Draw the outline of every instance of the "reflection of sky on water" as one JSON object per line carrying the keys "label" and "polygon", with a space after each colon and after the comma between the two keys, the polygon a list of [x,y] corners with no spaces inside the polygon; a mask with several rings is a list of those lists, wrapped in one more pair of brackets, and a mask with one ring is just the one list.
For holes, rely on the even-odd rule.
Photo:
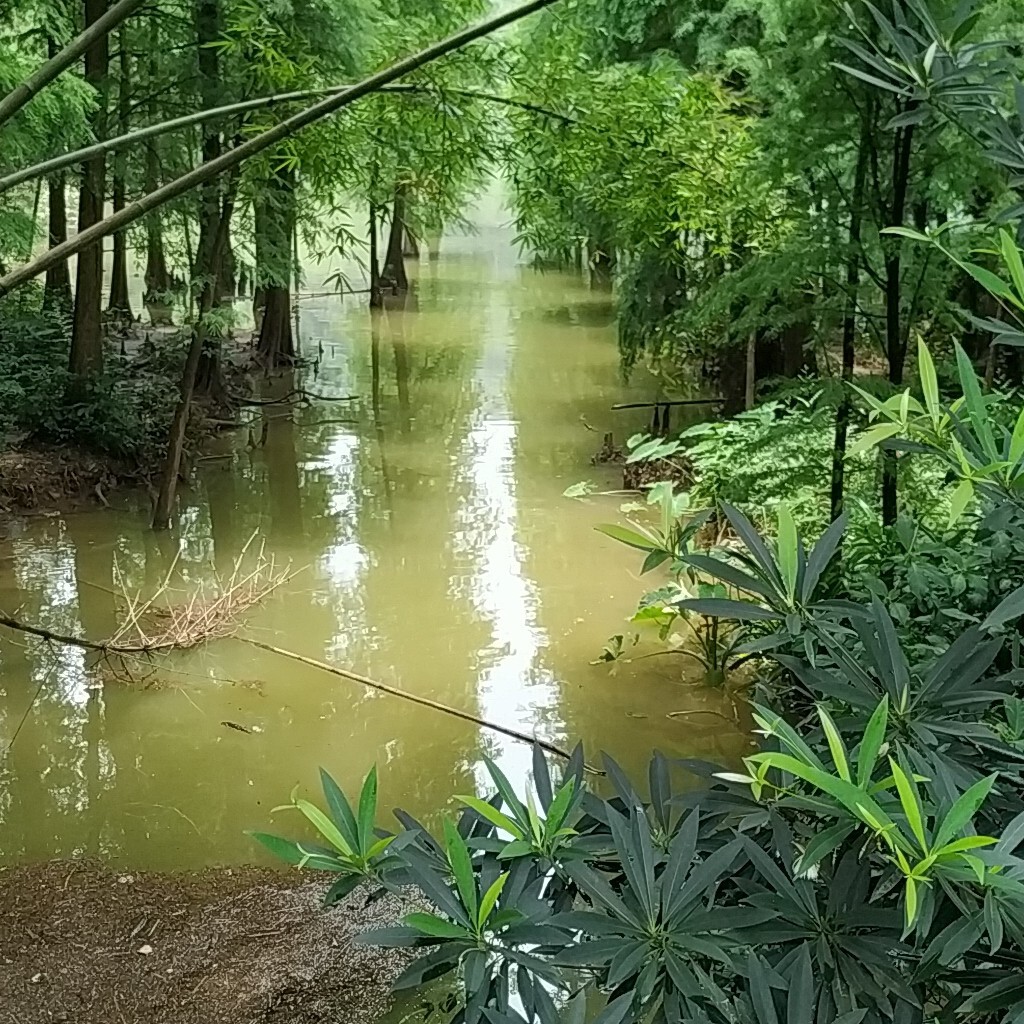
{"label": "reflection of sky on water", "polygon": [[[455,541],[474,569],[470,590],[477,613],[491,625],[491,643],[479,653],[478,708],[482,718],[530,733],[530,723],[541,724],[558,705],[557,684],[549,672],[538,672],[537,659],[547,640],[535,617],[539,600],[535,584],[524,572],[524,554],[517,538],[518,525],[515,465],[517,425],[510,412],[507,392],[515,340],[507,327],[507,310],[492,310],[484,347],[474,377],[480,398],[475,424],[466,440],[460,462],[465,468],[465,498],[457,515],[461,526]],[[525,780],[531,767],[531,750],[525,745],[492,730],[484,730],[483,742],[506,775],[515,780]],[[493,788],[481,766],[476,775],[482,792]]]}

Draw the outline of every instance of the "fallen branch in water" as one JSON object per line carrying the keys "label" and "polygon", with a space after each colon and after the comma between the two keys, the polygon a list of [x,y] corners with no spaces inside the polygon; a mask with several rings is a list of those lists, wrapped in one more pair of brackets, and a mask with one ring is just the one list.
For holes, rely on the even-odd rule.
{"label": "fallen branch in water", "polygon": [[238,396],[231,397],[242,406],[253,406],[257,407],[290,404],[294,398],[297,404],[310,403],[314,400],[329,402],[355,401],[360,397],[356,395],[342,396],[328,396],[302,389],[295,389],[278,398],[266,399],[245,398]]}
{"label": "fallen branch in water", "polygon": [[[377,690],[473,723],[477,725],[503,734],[521,742],[539,746],[547,752],[566,760],[571,759],[571,754],[555,744],[479,717],[428,698],[413,694],[351,671],[251,638],[243,637],[243,641],[251,645]],[[602,771],[585,764],[586,770],[592,774],[603,775]]]}
{"label": "fallen branch in water", "polygon": [[272,557],[267,557],[262,542],[250,565],[244,565],[250,547],[257,534],[253,534],[240,551],[226,580],[216,579],[212,596],[202,584],[185,603],[176,605],[159,603],[168,590],[170,577],[177,562],[175,557],[163,582],[147,600],[129,594],[119,570],[114,566],[128,614],[108,643],[108,651],[119,653],[127,646],[144,652],[174,649],[190,649],[208,641],[233,636],[243,615],[291,577],[289,567],[278,569]]}
{"label": "fallen branch in water", "polygon": [[[183,605],[159,604],[166,593],[178,557],[173,560],[163,581],[149,598],[129,594],[119,570],[114,566],[122,591],[108,591],[124,601],[126,609],[125,617],[112,636],[103,642],[61,633],[23,622],[0,612],[0,626],[53,642],[77,647],[113,657],[136,657],[179,649],[189,649],[211,640],[234,636],[243,615],[291,577],[290,569],[279,570],[261,546],[248,566],[243,564],[255,533],[239,553],[230,576],[225,580],[216,580],[216,592],[210,596],[202,585]],[[126,667],[120,674],[132,678]]]}

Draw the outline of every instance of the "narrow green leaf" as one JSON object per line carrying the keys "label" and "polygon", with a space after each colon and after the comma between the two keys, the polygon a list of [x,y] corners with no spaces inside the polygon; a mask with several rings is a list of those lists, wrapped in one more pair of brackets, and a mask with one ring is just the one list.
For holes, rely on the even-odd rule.
{"label": "narrow green leaf", "polygon": [[807,845],[799,860],[796,870],[798,874],[804,874],[839,847],[854,830],[855,824],[845,822],[830,827],[814,835]]}
{"label": "narrow green leaf", "polygon": [[815,982],[809,944],[805,942],[801,947],[791,975],[787,1011],[787,1024],[809,1024],[815,1019]]}
{"label": "narrow green leaf", "polygon": [[887,235],[898,236],[917,241],[931,244],[934,240],[928,235],[914,229],[908,227],[898,226],[894,226],[883,229],[881,233]]}
{"label": "narrow green leaf", "polygon": [[925,404],[934,426],[938,424],[942,416],[942,412],[940,395],[935,367],[929,350],[923,339],[919,337],[918,344],[918,368]]}
{"label": "narrow green leaf", "polygon": [[808,558],[801,589],[801,599],[804,604],[810,603],[814,596],[814,592],[823,573],[835,554],[847,526],[847,517],[844,512],[828,527],[815,544]]}
{"label": "narrow green leaf", "polygon": [[786,503],[782,501],[778,507],[778,545],[779,565],[789,603],[792,605],[796,592],[798,565],[798,543],[796,527],[791,513]]}
{"label": "narrow green leaf", "polygon": [[970,835],[949,843],[936,851],[936,857],[939,859],[975,849],[985,848],[995,845],[998,841],[993,837],[986,836]]}
{"label": "narrow green leaf", "polygon": [[882,827],[892,824],[891,820],[873,800],[853,785],[820,769],[812,767],[792,756],[775,752],[768,752],[751,756],[748,760],[757,763],[764,763],[800,778],[833,797],[849,811],[859,817],[863,817],[863,813],[866,809],[872,817],[872,827]]}
{"label": "narrow green leaf", "polygon": [[251,831],[246,834],[261,844],[276,857],[292,865],[296,865],[303,861],[305,855],[297,843],[274,835],[261,832]]}
{"label": "narrow green leaf", "polygon": [[504,872],[493,882],[482,898],[477,918],[478,927],[481,931],[486,924],[509,877],[509,872]]}
{"label": "narrow green leaf", "polygon": [[1024,456],[1024,409],[1023,407],[1016,421],[1009,448],[1008,459],[1011,467],[1015,468]]}
{"label": "narrow green leaf", "polygon": [[360,797],[358,815],[360,851],[364,856],[375,841],[373,829],[376,816],[377,800],[377,770],[375,764],[365,778]]}
{"label": "narrow green leaf", "polygon": [[912,928],[917,917],[918,905],[918,900],[916,883],[912,877],[908,876],[905,879],[905,929],[908,934]]}
{"label": "narrow green leaf", "polygon": [[320,771],[321,783],[329,813],[353,851],[359,847],[358,831],[354,815],[347,798],[330,774],[321,767]]}
{"label": "narrow green leaf", "polygon": [[642,551],[650,552],[657,550],[657,545],[649,538],[638,532],[616,524],[603,524],[595,527],[596,531],[629,546]]}
{"label": "narrow green leaf", "polygon": [[971,821],[990,793],[999,774],[994,773],[973,785],[959,797],[950,809],[937,830],[934,847],[945,847]]}
{"label": "narrow green leaf", "polygon": [[569,777],[560,786],[548,809],[545,824],[545,831],[550,834],[562,828],[572,805],[575,792],[575,780]]}
{"label": "narrow green leaf", "polygon": [[307,800],[296,798],[295,805],[329,843],[344,854],[351,856],[354,852],[333,822],[318,808]]}
{"label": "narrow green leaf", "polygon": [[456,796],[458,800],[475,811],[488,821],[507,832],[518,840],[526,839],[525,835],[516,822],[496,808],[490,803],[474,796]]}
{"label": "narrow green leaf", "polygon": [[858,771],[857,784],[862,789],[866,789],[869,785],[878,756],[887,731],[889,702],[887,694],[874,711],[865,730],[858,753]]}
{"label": "narrow green leaf", "polygon": [[988,616],[982,624],[982,629],[995,629],[1024,615],[1024,585],[1016,589],[1006,596]]}
{"label": "narrow green leaf", "polygon": [[466,939],[469,934],[465,928],[431,913],[416,912],[406,915],[403,920],[405,925],[431,937],[450,939]]}
{"label": "narrow green leaf", "polygon": [[373,860],[387,849],[394,841],[397,837],[392,835],[384,837],[376,841],[367,851],[365,856],[367,861]]}
{"label": "narrow green leaf", "polygon": [[849,458],[871,448],[888,439],[896,436],[903,430],[900,423],[887,423],[877,425],[871,428],[859,437],[847,450],[846,457]]}
{"label": "narrow green leaf", "polygon": [[972,482],[965,478],[959,484],[955,490],[951,499],[948,525],[951,529],[961,517],[974,496],[974,490]]}
{"label": "narrow green leaf", "polygon": [[997,275],[985,268],[969,261],[958,261],[964,270],[993,295],[1007,300],[1017,304],[1016,298],[1009,284],[1003,280]]}
{"label": "narrow green leaf", "polygon": [[968,414],[982,449],[990,462],[1000,462],[991,424],[977,377],[970,359],[959,343],[954,343],[960,381]]}
{"label": "narrow green leaf", "polygon": [[335,881],[324,895],[323,904],[325,908],[333,907],[356,889],[364,878],[355,872],[349,875],[343,875]]}
{"label": "narrow green leaf", "polygon": [[927,853],[929,848],[918,794],[916,786],[894,759],[890,757],[889,760],[904,814],[914,836],[917,840],[922,853]]}
{"label": "narrow green leaf", "polygon": [[850,783],[851,778],[845,745],[833,719],[822,705],[817,709],[835,766],[841,779]]}
{"label": "narrow green leaf", "polygon": [[475,920],[478,909],[478,896],[476,882],[469,851],[455,826],[449,819],[445,818],[443,824],[446,850],[459,894],[471,920]]}
{"label": "narrow green leaf", "polygon": [[1000,248],[1004,263],[1009,271],[1014,288],[1019,301],[1024,301],[1024,263],[1019,250],[1011,234],[1006,228],[1001,228],[1000,233]]}
{"label": "narrow green leaf", "polygon": [[966,854],[959,854],[961,859],[974,873],[979,885],[984,885],[987,867],[981,858]]}

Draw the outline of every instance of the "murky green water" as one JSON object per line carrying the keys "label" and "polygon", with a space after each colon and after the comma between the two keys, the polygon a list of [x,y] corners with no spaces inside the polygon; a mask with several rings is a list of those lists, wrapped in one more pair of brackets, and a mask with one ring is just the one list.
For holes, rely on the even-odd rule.
{"label": "murky green water", "polygon": [[[357,395],[354,403],[322,402],[270,420],[265,446],[250,448],[243,430],[224,442],[229,458],[204,461],[175,535],[156,537],[146,529],[146,511],[132,507],[4,524],[0,539],[0,609],[54,630],[102,638],[113,630],[117,572],[133,587],[154,586],[180,551],[171,584],[179,596],[230,566],[244,542],[256,532],[276,559],[297,571],[291,580],[244,620],[241,633],[347,668],[564,745],[583,739],[589,751],[605,749],[638,771],[656,747],[677,755],[733,758],[746,741],[719,716],[667,717],[680,708],[730,712],[724,697],[687,681],[672,658],[607,667],[590,665],[608,635],[620,631],[642,588],[635,557],[592,529],[618,516],[619,497],[574,502],[561,497],[566,486],[586,476],[605,487],[620,487],[617,470],[589,465],[606,429],[621,439],[638,422],[610,409],[614,402],[651,396],[650,382],[620,383],[609,300],[577,279],[519,267],[505,232],[494,228],[450,243],[440,262],[416,267],[414,293],[404,307],[372,318],[358,300],[312,299],[301,303],[302,346],[319,363],[297,372],[295,381],[326,395]],[[0,750],[10,748],[0,765],[0,863],[83,852],[139,867],[170,868],[261,859],[243,830],[271,826],[270,811],[297,783],[313,792],[320,764],[352,788],[374,762],[380,767],[382,802],[429,815],[476,785],[484,753],[518,776],[528,771],[530,748],[497,734],[229,639],[162,660],[130,685],[111,682],[93,654],[6,633],[0,637]]]}

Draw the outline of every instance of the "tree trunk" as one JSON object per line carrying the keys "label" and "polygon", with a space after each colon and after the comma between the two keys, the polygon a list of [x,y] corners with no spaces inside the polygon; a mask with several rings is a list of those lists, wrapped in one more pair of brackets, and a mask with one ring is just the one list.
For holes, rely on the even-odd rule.
{"label": "tree trunk", "polygon": [[237,264],[230,236],[230,224],[228,232],[228,239],[217,268],[218,278],[217,295],[218,301],[231,301],[235,298],[237,286]]}
{"label": "tree trunk", "polygon": [[380,308],[382,304],[382,297],[378,251],[377,220],[377,206],[371,201],[369,208],[369,279],[370,291],[369,304],[371,308]]}
{"label": "tree trunk", "polygon": [[[78,390],[85,379],[100,372],[103,366],[102,321],[103,245],[100,239],[78,253],[72,335],[69,362],[71,390]],[[105,181],[105,156],[101,153],[85,163],[82,170],[78,219],[78,233],[103,220]],[[105,138],[106,80],[109,56],[108,36],[103,34],[85,53],[85,78],[98,92],[97,108],[92,117],[93,131],[98,139]],[[102,17],[107,8],[107,0],[84,0],[85,27],[89,26]]]}
{"label": "tree trunk", "polygon": [[263,215],[261,228],[263,265],[256,270],[264,293],[264,307],[257,348],[258,356],[266,367],[275,367],[293,364],[296,358],[295,341],[291,323],[291,286],[293,267],[293,243],[295,219],[295,172],[289,168],[277,167],[265,184],[266,200],[262,205]]}
{"label": "tree trunk", "polygon": [[[157,211],[146,218],[146,265],[144,279],[145,291],[143,300],[148,310],[154,326],[172,324],[170,292],[174,286],[167,266],[162,230],[163,226],[162,217]],[[146,85],[151,97],[147,104],[148,119],[152,123],[157,119],[156,94],[159,71],[157,57],[159,50],[159,29],[157,19],[151,19],[148,40],[149,55],[146,76]],[[159,183],[159,157],[156,138],[146,141],[145,160],[145,180],[147,193],[155,190]]]}
{"label": "tree trunk", "polygon": [[[115,318],[129,323],[133,318],[130,302],[128,275],[127,249],[125,232],[121,231],[113,236],[113,256],[111,270],[111,283],[108,304],[108,314]],[[125,184],[123,178],[114,178],[112,207],[114,212],[123,209],[125,204]]]}
{"label": "tree trunk", "polygon": [[160,224],[148,224],[147,229],[147,259],[145,273],[145,304],[164,302],[172,286],[170,275],[167,267],[161,228]]}
{"label": "tree trunk", "polygon": [[615,264],[614,253],[611,246],[599,241],[591,240],[588,245],[591,288],[606,289],[611,287]]}
{"label": "tree trunk", "polygon": [[288,365],[294,363],[295,357],[294,338],[291,321],[291,294],[289,286],[268,285],[265,290],[265,302],[258,345],[259,356],[266,366],[271,367]]}
{"label": "tree trunk", "polygon": [[[67,240],[67,215],[64,173],[60,173],[49,179],[48,185],[48,242],[51,247]],[[56,264],[46,272],[43,305],[46,310],[69,312],[72,307],[72,298],[70,277],[68,262],[64,260]]]}
{"label": "tree trunk", "polygon": [[756,366],[757,332],[752,330],[748,338],[746,349],[746,361],[745,384],[744,409],[749,410],[753,408],[755,402],[756,382]]}
{"label": "tree trunk", "polygon": [[[193,273],[192,294],[199,289],[200,301],[199,319],[204,316],[203,304],[208,300],[207,312],[221,301],[221,266],[227,246],[230,224],[223,224],[224,207],[231,209],[231,202],[225,196],[223,178],[214,178],[201,186],[199,194],[199,237],[196,262]],[[196,0],[194,13],[198,58],[200,100],[204,107],[216,106],[221,100],[219,50],[213,45],[220,36],[219,0]],[[220,340],[203,330],[203,342],[194,380],[195,390],[222,403],[225,395],[220,358]],[[214,161],[222,152],[220,129],[207,123],[202,132],[202,162]]]}
{"label": "tree trunk", "polygon": [[810,335],[810,324],[806,319],[783,328],[781,335],[782,363],[782,372],[785,377],[790,378],[798,377],[808,366],[809,361],[807,348]]}
{"label": "tree trunk", "polygon": [[[206,319],[214,304],[215,281],[209,278],[201,294],[199,314],[193,332],[179,387],[179,396],[171,426],[159,490],[154,503],[152,527],[156,531],[169,529],[174,506],[185,440],[197,374],[206,341]],[[197,259],[203,261],[203,265],[215,266],[227,240],[227,232],[233,211],[233,197],[238,178],[234,175],[226,188],[225,204],[220,220],[220,230],[215,237],[205,239],[209,251],[197,253]]]}
{"label": "tree trunk", "polygon": [[[48,244],[50,248],[67,240],[66,178],[62,171],[48,178]],[[47,270],[45,278],[43,308],[55,312],[68,313],[72,307],[72,296],[68,260],[62,260]],[[50,33],[47,42],[49,59],[55,57],[59,49],[56,38]]]}
{"label": "tree trunk", "polygon": [[420,256],[420,247],[419,242],[415,234],[411,232],[407,223],[405,227],[403,249],[403,255],[409,259],[419,260]]}
{"label": "tree trunk", "polygon": [[[111,272],[111,285],[107,312],[115,319],[130,323],[133,319],[130,301],[128,279],[127,230],[123,229],[113,234],[113,256]],[[125,134],[129,131],[130,109],[130,63],[126,33],[123,25],[118,34],[119,63],[118,90],[118,135]],[[120,150],[114,160],[114,170],[112,203],[114,213],[124,209],[126,198],[126,151]]]}
{"label": "tree trunk", "polygon": [[849,234],[849,247],[846,266],[846,289],[842,341],[842,371],[843,391],[836,417],[831,478],[831,516],[832,522],[841,515],[844,509],[845,465],[848,432],[852,409],[851,383],[854,375],[856,330],[857,300],[860,281],[860,254],[862,213],[867,169],[869,118],[866,118],[862,128],[852,195]]}
{"label": "tree trunk", "polygon": [[405,233],[404,215],[405,207],[404,187],[400,186],[396,188],[384,266],[384,276],[392,282],[395,291],[404,292],[408,290],[409,284],[404,264],[403,241]]}
{"label": "tree trunk", "polygon": [[[885,265],[886,352],[888,364],[888,379],[894,389],[902,385],[907,346],[902,326],[901,303],[901,284],[902,270],[901,257],[902,239],[891,238]],[[893,152],[892,189],[892,203],[888,226],[902,226],[904,221],[909,181],[911,151],[914,129],[912,125],[896,131]],[[895,453],[883,450],[882,509],[883,526],[895,525],[898,513],[898,471]]]}
{"label": "tree trunk", "polygon": [[442,230],[430,231],[427,236],[428,256],[428,261],[434,262],[440,259],[440,247],[442,239]]}

